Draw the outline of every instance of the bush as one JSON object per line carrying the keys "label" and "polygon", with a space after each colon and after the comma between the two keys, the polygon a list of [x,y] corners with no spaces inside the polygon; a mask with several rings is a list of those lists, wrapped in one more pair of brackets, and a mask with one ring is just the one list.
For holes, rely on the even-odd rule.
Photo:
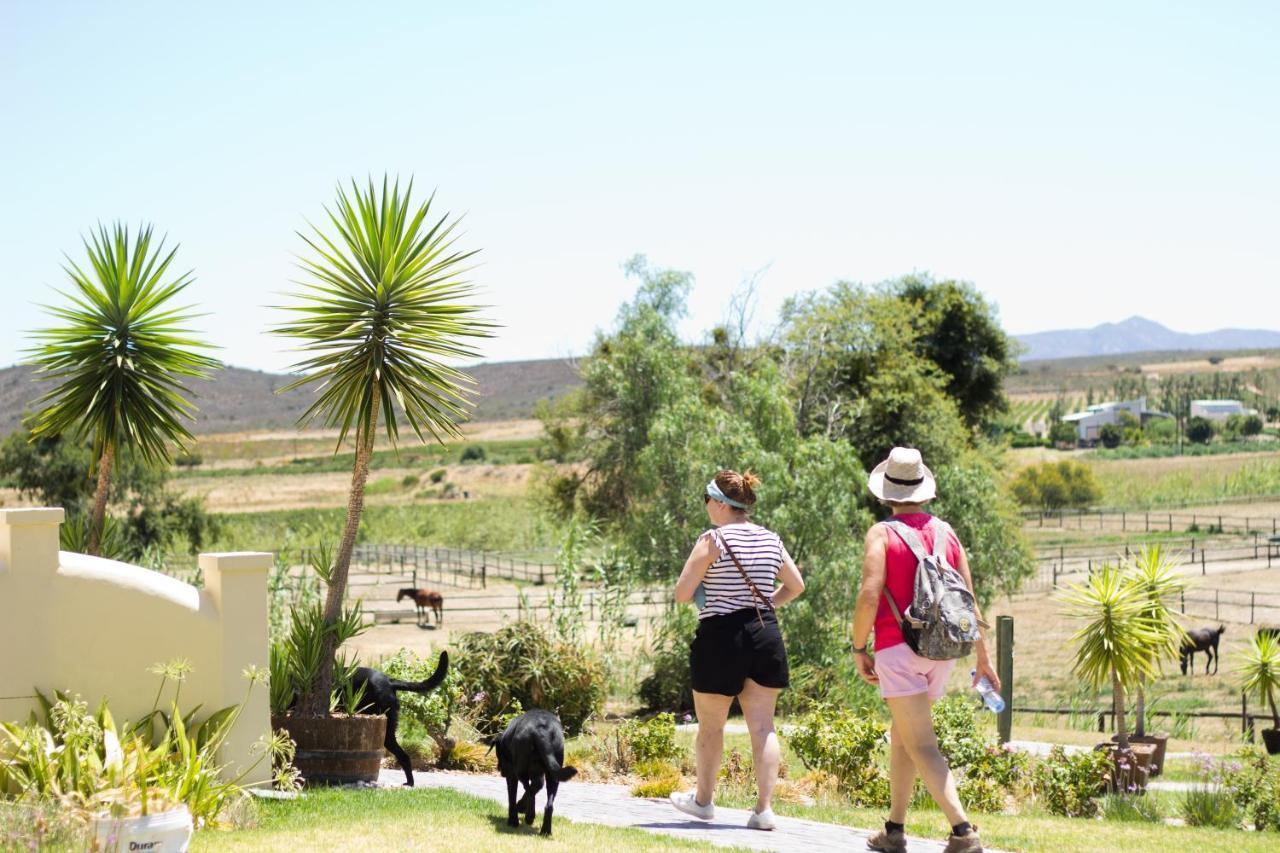
{"label": "bush", "polygon": [[1143,427],[1143,431],[1149,441],[1162,444],[1172,444],[1176,439],[1176,422],[1171,418],[1153,418]]}
{"label": "bush", "polygon": [[570,736],[578,734],[587,720],[601,712],[605,695],[605,675],[596,659],[583,647],[554,642],[542,627],[532,622],[522,621],[505,626],[493,634],[470,633],[463,636],[457,643],[457,668],[474,709],[477,727],[485,734],[497,734],[505,726],[504,717],[516,701],[525,709],[541,708],[558,713],[566,733]]}
{"label": "bush", "polygon": [[888,805],[889,785],[880,761],[886,745],[886,726],[874,717],[854,714],[842,709],[827,708],[804,717],[790,740],[790,746],[808,769],[828,773],[834,777],[840,790],[847,795],[855,806],[880,807]]}
{"label": "bush", "polygon": [[1185,433],[1188,440],[1198,444],[1208,444],[1212,439],[1215,433],[1215,427],[1212,421],[1200,416],[1194,416],[1188,420]]}
{"label": "bush", "polygon": [[953,771],[962,771],[986,755],[986,744],[980,732],[975,704],[969,696],[952,695],[935,704],[932,709],[932,717],[939,748]]}
{"label": "bush", "polygon": [[480,445],[468,445],[463,451],[460,458],[462,463],[475,462],[483,462],[486,457],[486,452],[484,447]]}
{"label": "bush", "polygon": [[189,452],[180,452],[174,458],[174,463],[177,467],[184,468],[192,468],[203,464],[203,457],[197,453]]}
{"label": "bush", "polygon": [[647,761],[637,766],[636,771],[641,779],[631,789],[632,796],[638,797],[667,798],[682,786],[682,776],[679,767],[667,761]]}
{"label": "bush", "polygon": [[430,472],[429,477],[431,483],[438,484],[444,480],[447,475],[446,469],[440,468]]}
{"label": "bush", "polygon": [[1273,760],[1261,749],[1251,746],[1245,748],[1226,761],[1216,762],[1206,760],[1205,773],[1206,781],[1218,783],[1223,791],[1229,794],[1240,811],[1247,816],[1257,830],[1271,829],[1280,830],[1280,764]]}
{"label": "bush", "polygon": [[1078,442],[1078,430],[1076,426],[1070,422],[1060,421],[1053,425],[1050,431],[1050,439],[1053,444],[1066,444],[1074,447]]}
{"label": "bush", "polygon": [[1201,788],[1186,791],[1181,806],[1181,813],[1186,825],[1196,827],[1209,827],[1223,829],[1233,829],[1239,827],[1240,819],[1238,809],[1230,794],[1224,791]]}
{"label": "bush", "polygon": [[993,780],[981,778],[962,778],[958,784],[958,794],[966,809],[977,812],[988,813],[999,813],[1005,809],[1007,802],[1007,793]]}
{"label": "bush", "polygon": [[1118,424],[1114,423],[1102,424],[1099,433],[1099,437],[1100,441],[1105,448],[1112,449],[1118,447],[1122,442],[1124,438],[1124,429]]}
{"label": "bush", "polygon": [[415,486],[419,483],[419,475],[413,474],[406,474],[401,481],[401,486],[404,488],[411,488]]}
{"label": "bush", "polygon": [[1029,780],[1028,773],[1030,761],[1026,753],[1004,745],[988,745],[965,770],[966,778],[990,780],[1009,793]]}
{"label": "bush", "polygon": [[1152,796],[1139,796],[1119,794],[1108,794],[1103,801],[1102,811],[1104,819],[1117,822],[1162,823],[1165,815],[1159,799]]}
{"label": "bush", "polygon": [[[438,762],[441,766],[450,766],[455,757],[451,754],[457,746],[449,734],[454,709],[460,705],[465,706],[465,691],[462,678],[456,665],[449,668],[444,683],[426,695],[407,691],[399,693],[401,730],[411,739],[418,731],[433,742],[437,750]],[[380,662],[378,667],[391,678],[413,682],[425,680],[434,673],[437,663],[434,657],[423,658],[410,650],[402,648],[391,657]]]}
{"label": "bush", "polygon": [[1016,475],[1010,485],[1010,490],[1019,503],[1026,506],[1050,510],[1065,508],[1087,508],[1101,499],[1102,492],[1091,468],[1081,463],[1070,460],[1062,460],[1057,462],[1047,462],[1024,468]]}
{"label": "bush", "polygon": [[1099,812],[1098,796],[1109,780],[1112,767],[1110,753],[1105,751],[1066,754],[1061,746],[1054,746],[1049,756],[1036,767],[1034,774],[1034,790],[1048,812],[1069,817],[1096,817]]}
{"label": "bush", "polygon": [[676,730],[674,716],[669,713],[663,713],[644,721],[634,719],[625,721],[620,725],[618,734],[622,744],[629,754],[632,763],[637,765],[657,761],[675,761],[683,757],[684,750],[675,742]]}
{"label": "bush", "polygon": [[644,708],[651,710],[687,711],[693,708],[693,701],[689,657],[691,640],[696,626],[697,616],[691,607],[679,607],[662,624],[655,636],[649,655],[654,670],[641,681],[637,692]]}

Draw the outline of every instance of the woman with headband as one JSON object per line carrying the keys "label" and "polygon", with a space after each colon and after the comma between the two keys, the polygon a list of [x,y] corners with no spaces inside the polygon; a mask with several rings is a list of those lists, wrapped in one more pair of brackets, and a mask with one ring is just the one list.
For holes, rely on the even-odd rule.
{"label": "woman with headband", "polygon": [[798,597],[805,589],[801,575],[777,534],[749,521],[748,512],[756,500],[755,489],[761,481],[753,474],[723,470],[705,487],[704,502],[713,527],[699,537],[676,584],[674,596],[677,602],[699,601],[699,624],[690,652],[694,702],[699,725],[697,739],[697,786],[695,792],[673,793],[670,800],[679,811],[707,821],[714,817],[713,797],[722,756],[724,728],[733,699],[738,698],[750,734],[759,796],[747,826],[767,831],[774,828],[771,800],[779,769],[780,749],[774,726],[774,712],[779,692],[789,684],[787,657],[775,612],[777,607]]}

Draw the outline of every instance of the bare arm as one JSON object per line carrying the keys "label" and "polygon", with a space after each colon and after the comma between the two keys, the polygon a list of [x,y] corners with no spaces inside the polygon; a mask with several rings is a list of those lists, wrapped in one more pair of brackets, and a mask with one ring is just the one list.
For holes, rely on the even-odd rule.
{"label": "bare arm", "polygon": [[781,585],[775,588],[770,595],[774,607],[778,607],[799,597],[805,589],[805,585],[799,569],[788,552],[783,547],[783,560],[778,573],[778,580]]}
{"label": "bare arm", "polygon": [[[985,675],[998,692],[1001,688],[1001,683],[992,663],[985,637],[985,632],[980,623],[978,627],[979,637],[975,644],[976,666],[975,664],[974,686]],[[966,551],[961,544],[959,565],[956,567],[962,576],[970,593],[975,592]],[[979,620],[982,620],[982,615],[975,600],[975,611]]]}
{"label": "bare arm", "polygon": [[868,683],[878,684],[878,677],[875,672],[873,658],[865,651],[872,630],[885,582],[887,546],[885,528],[878,524],[871,527],[866,536],[864,547],[864,563],[861,584],[856,603],[852,633],[854,648],[864,650],[855,654],[855,660],[860,674]]}
{"label": "bare arm", "polygon": [[694,591],[703,580],[707,571],[719,556],[719,550],[712,535],[708,534],[699,538],[686,561],[675,587],[673,599],[677,602],[688,602],[693,601]]}

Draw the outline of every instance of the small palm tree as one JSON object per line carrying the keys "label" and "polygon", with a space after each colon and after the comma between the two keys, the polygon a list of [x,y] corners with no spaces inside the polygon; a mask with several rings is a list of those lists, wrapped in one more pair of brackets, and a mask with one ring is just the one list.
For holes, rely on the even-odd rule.
{"label": "small palm tree", "polygon": [[1242,690],[1247,694],[1251,694],[1269,704],[1273,719],[1273,728],[1280,731],[1280,714],[1277,710],[1276,693],[1280,688],[1280,640],[1272,633],[1259,632],[1255,634],[1237,671],[1241,679]]}
{"label": "small palm tree", "polygon": [[306,276],[298,304],[287,306],[294,319],[277,327],[277,333],[302,342],[300,350],[308,356],[295,367],[303,375],[280,392],[319,383],[318,396],[298,421],[303,426],[317,417],[340,432],[335,453],[354,430],[355,454],[345,525],[330,574],[324,614],[325,635],[320,674],[297,706],[303,716],[327,715],[337,641],[334,629],[341,617],[349,567],[363,509],[364,489],[380,416],[389,442],[397,443],[401,416],[421,441],[455,435],[469,405],[469,377],[445,363],[446,359],[476,358],[477,353],[464,339],[490,337],[492,325],[476,317],[479,307],[469,303],[474,287],[462,278],[474,253],[454,250],[456,218],[430,219],[432,198],[415,208],[411,205],[412,180],[404,191],[384,178],[380,192],[371,179],[363,190],[353,181],[349,191],[339,186],[335,210],[326,209],[335,237],[313,226],[313,236],[299,234],[315,254],[299,262]]}
{"label": "small palm tree", "polygon": [[193,338],[182,324],[194,317],[189,308],[174,308],[170,302],[194,280],[192,273],[169,274],[178,247],[165,253],[163,239],[153,247],[151,225],[141,226],[134,241],[126,225],[117,223],[109,230],[101,224],[85,243],[89,263],[87,272],[68,257],[64,267],[75,287],[64,295],[71,305],[46,309],[63,324],[32,333],[38,344],[30,349],[30,362],[57,385],[37,401],[43,407],[34,418],[32,437],[67,433],[77,440],[92,439],[97,479],[87,538],[87,554],[99,555],[113,461],[123,446],[139,454],[149,464],[168,464],[174,445],[182,445],[193,438],[184,423],[193,413],[182,378],[206,377],[220,362],[197,351],[210,346]]}
{"label": "small palm tree", "polygon": [[1117,565],[1105,565],[1090,576],[1087,582],[1070,586],[1064,595],[1068,615],[1087,622],[1071,639],[1079,644],[1072,672],[1094,688],[1100,690],[1109,684],[1113,692],[1113,711],[1116,719],[1118,740],[1122,749],[1129,750],[1125,710],[1125,692],[1139,685],[1142,679],[1155,673],[1153,650],[1162,637],[1146,612],[1147,603],[1136,583]]}
{"label": "small palm tree", "polygon": [[[1174,562],[1156,544],[1143,548],[1134,559],[1129,569],[1129,577],[1137,587],[1139,595],[1145,603],[1143,612],[1153,632],[1152,662],[1157,671],[1163,662],[1177,659],[1185,634],[1169,606],[1169,602],[1186,589],[1187,583],[1176,571]],[[1148,679],[1145,675],[1140,677],[1136,688],[1135,733],[1138,737],[1145,737],[1145,687]]]}

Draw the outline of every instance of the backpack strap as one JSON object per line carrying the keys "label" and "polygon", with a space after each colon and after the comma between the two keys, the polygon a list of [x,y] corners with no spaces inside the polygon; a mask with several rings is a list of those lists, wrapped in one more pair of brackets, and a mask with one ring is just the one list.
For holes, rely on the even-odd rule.
{"label": "backpack strap", "polygon": [[934,516],[929,523],[933,531],[933,549],[932,556],[947,562],[947,549],[949,542],[949,535],[951,535],[951,528],[946,522]]}
{"label": "backpack strap", "polygon": [[902,522],[894,519],[888,519],[882,523],[889,529],[895,532],[913,553],[919,563],[929,557],[929,552],[925,549],[923,543],[916,530]]}
{"label": "backpack strap", "polygon": [[765,609],[774,610],[771,599],[764,595],[750,577],[730,547],[726,538],[717,529],[716,538],[719,544],[730,558],[739,572],[743,580],[754,597],[761,604],[754,604],[760,624],[765,627],[760,605],[763,604]]}

